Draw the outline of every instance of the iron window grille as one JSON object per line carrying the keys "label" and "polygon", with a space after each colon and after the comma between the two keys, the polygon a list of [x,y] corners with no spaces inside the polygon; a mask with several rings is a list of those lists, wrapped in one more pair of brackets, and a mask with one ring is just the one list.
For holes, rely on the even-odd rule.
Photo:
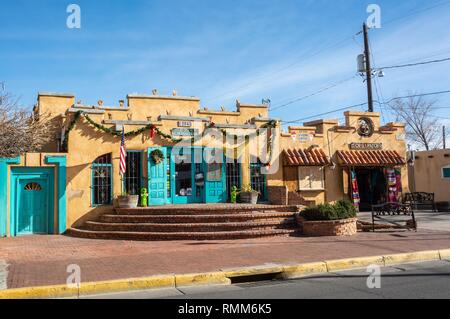
{"label": "iron window grille", "polygon": [[106,154],[99,157],[93,162],[91,166],[92,186],[92,206],[111,205],[113,196],[112,193],[112,159],[111,154]]}
{"label": "iron window grille", "polygon": [[259,192],[260,193],[259,200],[265,202],[263,201],[267,201],[267,178],[266,174],[261,173],[264,166],[258,158],[258,160],[255,164],[253,161],[250,165],[250,174],[251,188]]}
{"label": "iron window grille", "polygon": [[127,151],[126,164],[126,171],[123,179],[125,190],[129,195],[140,195],[140,190],[142,186],[142,172],[143,152],[139,151]]}
{"label": "iron window grille", "polygon": [[226,171],[227,191],[228,199],[231,199],[231,193],[232,189],[234,186],[240,189],[242,188],[241,167],[241,165],[237,159],[234,159],[232,163],[227,163],[226,167]]}

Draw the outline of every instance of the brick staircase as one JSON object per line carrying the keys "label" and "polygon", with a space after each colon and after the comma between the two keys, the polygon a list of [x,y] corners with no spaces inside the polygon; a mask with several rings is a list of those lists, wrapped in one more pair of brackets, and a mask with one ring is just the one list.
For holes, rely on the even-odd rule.
{"label": "brick staircase", "polygon": [[115,209],[114,213],[102,215],[98,220],[86,222],[82,227],[69,229],[68,234],[75,237],[98,239],[137,240],[225,240],[281,236],[292,236],[297,234],[297,227],[294,215],[300,208],[296,206],[245,205],[187,205],[185,206],[171,206],[130,209]]}

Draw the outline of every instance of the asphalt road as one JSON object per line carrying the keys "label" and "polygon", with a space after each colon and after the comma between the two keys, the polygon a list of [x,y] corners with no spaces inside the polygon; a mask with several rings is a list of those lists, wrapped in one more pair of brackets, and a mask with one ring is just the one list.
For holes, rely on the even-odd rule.
{"label": "asphalt road", "polygon": [[365,269],[324,274],[297,280],[259,282],[225,286],[190,287],[140,291],[93,296],[88,298],[123,299],[154,299],[158,298],[181,299],[334,299],[338,298],[349,299],[371,299],[390,298],[415,299],[419,298],[450,299],[450,261],[438,261],[418,264],[408,264],[382,268],[380,280],[381,288],[369,289],[367,283],[369,274]]}

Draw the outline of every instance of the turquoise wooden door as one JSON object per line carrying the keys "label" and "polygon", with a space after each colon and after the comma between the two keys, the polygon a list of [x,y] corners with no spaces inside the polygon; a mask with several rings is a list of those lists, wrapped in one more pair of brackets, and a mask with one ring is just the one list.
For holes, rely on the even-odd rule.
{"label": "turquoise wooden door", "polygon": [[48,181],[45,179],[24,179],[18,181],[17,189],[18,199],[16,214],[15,232],[16,236],[32,234],[48,234],[49,202]]}
{"label": "turquoise wooden door", "polygon": [[[148,148],[148,171],[149,204],[150,206],[165,205],[167,201],[167,195],[168,191],[167,186],[167,148]],[[155,163],[152,157],[152,151],[160,150],[164,157],[163,161],[160,163]]]}
{"label": "turquoise wooden door", "polygon": [[206,148],[204,153],[205,155],[205,203],[219,203],[226,202],[226,180],[225,163],[223,151],[219,149],[212,149]]}

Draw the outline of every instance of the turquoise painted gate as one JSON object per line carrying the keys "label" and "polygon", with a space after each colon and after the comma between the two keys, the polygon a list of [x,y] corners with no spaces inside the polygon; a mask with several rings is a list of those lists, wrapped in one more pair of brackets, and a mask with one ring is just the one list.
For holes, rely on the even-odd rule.
{"label": "turquoise painted gate", "polygon": [[53,202],[54,198],[53,175],[52,169],[12,168],[11,197],[11,236],[17,236],[35,234],[49,234],[53,233]]}
{"label": "turquoise painted gate", "polygon": [[31,180],[21,180],[18,184],[18,206],[16,228],[16,235],[35,234],[48,234],[48,187],[46,179],[33,179]]}
{"label": "turquoise painted gate", "polygon": [[205,148],[204,154],[205,164],[204,162],[205,168],[205,203],[221,203],[226,202],[227,195],[226,192],[226,182],[225,159],[223,151],[224,150],[218,149]]}
{"label": "turquoise painted gate", "polygon": [[[167,148],[148,148],[148,172],[149,204],[150,206],[159,205],[165,205],[167,201]],[[151,156],[152,152],[158,150],[162,152],[164,158],[161,163],[155,163]]]}

